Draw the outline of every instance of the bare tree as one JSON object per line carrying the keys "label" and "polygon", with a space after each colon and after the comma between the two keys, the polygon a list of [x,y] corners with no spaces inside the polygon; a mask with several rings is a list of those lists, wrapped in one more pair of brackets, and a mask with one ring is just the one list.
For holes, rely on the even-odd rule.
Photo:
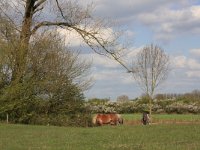
{"label": "bare tree", "polygon": [[142,90],[146,95],[148,98],[149,96],[149,109],[150,115],[151,117],[152,111],[152,102],[156,88],[166,79],[170,69],[169,68],[169,57],[164,51],[164,50],[159,47],[155,45],[151,44],[151,45],[144,47],[138,54],[135,61],[133,63],[133,75],[135,79],[138,83]]}
{"label": "bare tree", "polygon": [[122,103],[129,102],[129,97],[126,95],[122,95],[117,97],[117,101],[118,103]]}
{"label": "bare tree", "polygon": [[97,53],[101,55],[104,55],[112,58],[122,65],[126,69],[130,72],[131,71],[120,59],[120,53],[123,49],[122,45],[118,43],[118,39],[120,36],[120,34],[116,32],[111,32],[112,38],[105,37],[102,29],[109,31],[110,27],[108,23],[101,19],[92,16],[92,12],[93,8],[92,5],[82,6],[79,1],[65,0],[66,1],[60,0],[16,0],[12,1],[2,0],[0,3],[0,11],[1,15],[9,21],[15,31],[18,32],[19,41],[19,45],[15,47],[16,51],[15,62],[14,69],[12,75],[12,81],[20,81],[25,71],[25,65],[27,62],[27,54],[29,53],[29,49],[30,41],[34,34],[43,30],[50,30],[56,28],[61,28],[65,29],[69,31],[74,31],[78,33],[85,43]]}

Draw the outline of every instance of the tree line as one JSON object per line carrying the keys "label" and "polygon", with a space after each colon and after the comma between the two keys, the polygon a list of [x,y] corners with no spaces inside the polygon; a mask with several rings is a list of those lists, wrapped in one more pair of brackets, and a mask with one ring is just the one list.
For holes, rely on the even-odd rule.
{"label": "tree line", "polygon": [[[199,114],[200,112],[200,91],[198,90],[194,90],[194,91],[186,93],[180,94],[156,94],[152,102],[152,112],[153,114],[166,113],[170,114],[171,113],[184,114],[188,113]],[[124,95],[118,96],[116,100],[112,101],[108,99],[96,99],[98,98],[89,99],[85,104],[90,110],[93,113],[126,113],[142,113],[145,111],[149,110],[149,101],[148,96],[143,95],[134,99],[129,99],[128,96]]]}

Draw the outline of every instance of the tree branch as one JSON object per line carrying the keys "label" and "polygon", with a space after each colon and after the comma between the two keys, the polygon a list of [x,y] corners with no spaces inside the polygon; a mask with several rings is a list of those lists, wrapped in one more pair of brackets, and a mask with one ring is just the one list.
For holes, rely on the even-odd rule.
{"label": "tree branch", "polygon": [[56,0],[56,3],[59,10],[61,14],[61,16],[64,17],[62,18],[66,20],[63,13],[58,1],[59,0]]}
{"label": "tree branch", "polygon": [[39,1],[37,3],[33,8],[33,10],[37,9],[39,6],[43,4],[46,0],[39,0],[41,1],[36,0]]}
{"label": "tree branch", "polygon": [[42,8],[38,8],[34,10],[33,14],[37,13],[37,12],[42,10],[44,7],[40,7]]}
{"label": "tree branch", "polygon": [[112,52],[107,49],[95,35],[91,34],[91,33],[76,27],[71,27],[78,32],[80,34],[84,40],[88,45],[89,46],[97,53],[101,55],[108,56],[106,55],[98,52],[92,47],[94,46],[90,44],[86,38],[87,37],[91,36],[100,46],[102,48],[109,54],[111,55],[114,60],[115,60],[126,69],[128,73],[134,73],[134,71],[128,68],[117,56],[115,52]]}
{"label": "tree branch", "polygon": [[106,47],[103,43],[103,42],[98,39],[100,38],[98,38],[93,34],[85,30],[81,29],[66,22],[51,22],[45,21],[43,22],[42,22],[35,26],[32,31],[32,34],[34,34],[40,27],[45,26],[63,26],[68,27],[75,30],[83,39],[89,47],[93,49],[97,54],[103,55],[109,57],[109,56],[99,52],[95,49],[94,43],[93,43],[86,38],[88,38],[94,40],[99,46],[100,47],[107,53],[115,60],[126,69],[128,73],[134,73],[134,71],[128,68],[119,58],[115,52],[113,52],[106,48]]}
{"label": "tree branch", "polygon": [[44,21],[40,23],[35,26],[31,32],[32,34],[36,34],[35,33],[40,27],[47,26],[60,26],[71,27],[71,25],[69,23],[65,22],[54,22]]}

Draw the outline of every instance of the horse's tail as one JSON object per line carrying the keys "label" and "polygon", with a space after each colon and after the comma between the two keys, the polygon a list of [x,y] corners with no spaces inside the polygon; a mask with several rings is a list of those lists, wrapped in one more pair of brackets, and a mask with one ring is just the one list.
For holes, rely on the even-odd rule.
{"label": "horse's tail", "polygon": [[97,114],[93,116],[95,117],[92,118],[92,122],[95,126],[96,124]]}

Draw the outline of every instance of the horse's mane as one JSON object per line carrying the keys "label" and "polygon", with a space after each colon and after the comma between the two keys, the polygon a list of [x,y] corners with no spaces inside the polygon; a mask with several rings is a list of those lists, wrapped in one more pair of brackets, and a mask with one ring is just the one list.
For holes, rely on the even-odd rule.
{"label": "horse's mane", "polygon": [[121,118],[121,115],[120,114],[116,114],[118,118]]}

